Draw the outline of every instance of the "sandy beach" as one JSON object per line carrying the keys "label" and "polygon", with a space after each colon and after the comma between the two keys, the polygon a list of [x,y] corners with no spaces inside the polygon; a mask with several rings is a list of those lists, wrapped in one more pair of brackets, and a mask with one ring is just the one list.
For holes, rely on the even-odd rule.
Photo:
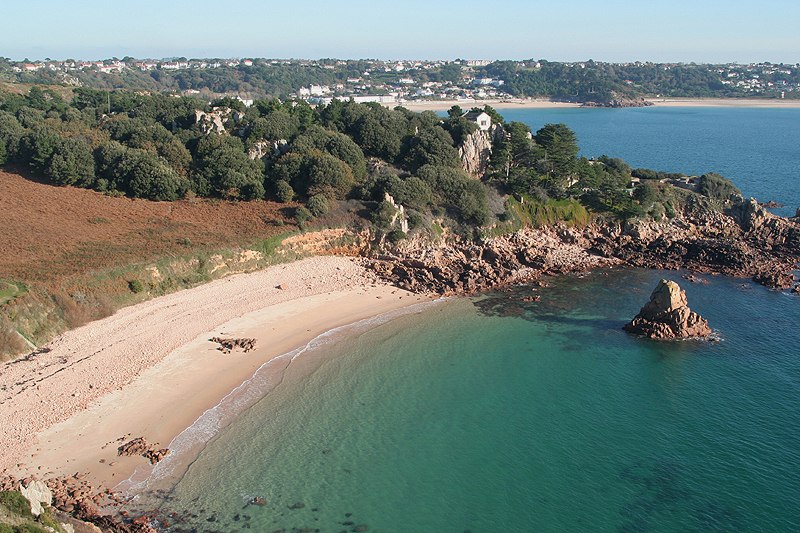
{"label": "sandy beach", "polygon": [[[315,257],[253,273],[232,276],[120,310],[114,315],[66,333],[45,346],[47,351],[0,366],[0,450],[0,467],[19,477],[33,474],[40,478],[81,473],[95,486],[112,488],[148,462],[142,456],[116,457],[123,438],[145,437],[149,443],[163,447],[256,372],[263,364],[304,345],[321,334],[341,326],[429,299],[385,284],[349,257]],[[258,347],[247,354],[240,349],[224,355],[210,337],[256,338]]]}
{"label": "sandy beach", "polygon": [[482,107],[489,105],[496,109],[531,108],[578,108],[581,104],[564,102],[558,102],[542,99],[527,99],[484,100],[461,100],[417,101],[401,103],[383,104],[391,108],[398,105],[415,112],[420,112],[428,110],[437,111],[445,111],[450,109],[453,105],[457,105],[464,110],[468,110],[474,107]]}
{"label": "sandy beach", "polygon": [[[532,109],[539,108],[545,109],[578,108],[582,105],[578,103],[558,102],[540,99],[509,99],[505,100],[453,100],[408,102],[399,104],[408,109],[415,112],[420,112],[428,110],[437,111],[445,111],[450,109],[453,105],[457,105],[466,110],[476,107],[481,107],[488,105],[496,109],[503,109],[526,108]],[[652,98],[646,100],[659,107],[721,107],[800,108],[800,99],[789,100],[785,99],[761,99],[711,98],[707,99],[697,98]],[[390,107],[394,107],[398,104],[384,104]]]}
{"label": "sandy beach", "polygon": [[731,98],[727,99],[721,98],[699,98],[695,99],[689,98],[655,98],[657,99],[646,99],[654,105],[661,107],[747,107],[770,108],[800,108],[800,99],[745,99]]}

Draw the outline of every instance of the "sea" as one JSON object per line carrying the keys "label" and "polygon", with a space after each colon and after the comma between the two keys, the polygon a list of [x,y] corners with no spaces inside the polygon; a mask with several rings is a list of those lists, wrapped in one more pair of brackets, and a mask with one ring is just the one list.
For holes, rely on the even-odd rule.
{"label": "sea", "polygon": [[[139,484],[139,494],[127,507],[134,512],[158,508],[161,525],[171,531],[456,533],[543,532],[800,532],[800,296],[767,289],[747,279],[710,275],[683,278],[690,273],[616,267],[550,278],[542,285],[521,285],[499,291],[426,303],[329,332],[266,368],[237,393],[248,401],[227,401],[178,438],[195,444],[181,448]],[[731,179],[746,195],[787,205],[777,213],[792,216],[800,205],[800,109],[650,107],[626,109],[501,110],[507,121],[523,121],[535,131],[547,123],[565,123],[577,134],[583,155],[620,157],[633,166],[694,175],[714,171]],[[661,278],[675,280],[685,289],[690,307],[708,320],[715,334],[707,340],[653,341],[626,334],[621,327],[640,310]]]}

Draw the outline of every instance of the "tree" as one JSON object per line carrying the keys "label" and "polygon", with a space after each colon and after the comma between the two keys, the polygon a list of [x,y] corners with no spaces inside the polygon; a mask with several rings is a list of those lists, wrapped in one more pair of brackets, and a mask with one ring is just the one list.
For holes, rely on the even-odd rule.
{"label": "tree", "polygon": [[700,181],[699,192],[704,195],[714,200],[727,201],[733,195],[741,196],[741,192],[731,181],[716,173],[710,172],[700,176]]}
{"label": "tree", "polygon": [[275,182],[275,193],[276,197],[279,201],[283,203],[287,203],[291,201],[294,197],[294,191],[287,181],[281,179]]}
{"label": "tree", "polygon": [[465,222],[474,222],[480,225],[488,223],[490,217],[487,202],[486,190],[480,181],[470,177],[460,169],[440,166],[427,165],[420,168],[417,172],[418,177],[431,188],[438,204],[443,203],[454,208]]}
{"label": "tree", "polygon": [[300,122],[298,118],[283,111],[275,111],[263,117],[256,118],[250,125],[248,131],[248,139],[252,142],[258,141],[264,139],[274,141],[285,139],[291,139],[299,130]]}
{"label": "tree", "polygon": [[321,193],[332,199],[340,199],[345,197],[355,185],[352,172],[349,165],[333,156],[317,150],[311,150],[303,154],[289,153],[280,158],[273,166],[270,172],[273,181],[277,184],[282,180],[288,183],[294,192],[300,195],[310,197]]}
{"label": "tree", "polygon": [[328,200],[326,196],[321,194],[313,196],[309,198],[307,205],[308,210],[316,217],[320,216],[328,212],[329,208]]}
{"label": "tree", "polygon": [[439,125],[424,130],[411,139],[406,159],[406,165],[409,170],[414,171],[426,165],[443,166],[457,168],[462,165],[457,151],[454,147],[452,137]]}
{"label": "tree", "polygon": [[650,209],[658,198],[658,194],[655,188],[650,183],[642,182],[634,189],[633,198],[643,207],[644,211],[649,211]]}
{"label": "tree", "polygon": [[16,117],[22,127],[27,128],[34,128],[45,120],[45,112],[41,110],[26,106],[18,109],[16,113]]}
{"label": "tree", "polygon": [[20,154],[21,161],[28,164],[38,171],[43,172],[48,166],[51,158],[55,150],[62,142],[62,137],[53,129],[46,125],[41,125],[29,132],[21,139],[20,146]]}
{"label": "tree", "polygon": [[442,122],[442,126],[451,136],[455,145],[461,145],[469,135],[478,130],[479,128],[478,124],[461,116],[456,117],[449,117]]}
{"label": "tree", "polygon": [[366,173],[365,159],[362,151],[355,142],[346,135],[337,132],[327,131],[319,126],[310,126],[290,144],[290,151],[296,153],[303,153],[315,150],[331,155],[349,165],[353,176],[358,180],[362,180]]}
{"label": "tree", "polygon": [[571,176],[575,169],[579,150],[575,133],[562,123],[557,124],[547,124],[542,129],[538,130],[534,138],[535,142],[544,149],[545,153],[546,168],[550,170],[558,177],[565,178]]}
{"label": "tree", "polygon": [[188,188],[188,181],[182,178],[163,160],[151,154],[133,152],[135,156],[135,163],[131,169],[128,178],[128,194],[134,197],[144,198],[157,201],[173,201],[183,196]]}
{"label": "tree", "polygon": [[440,68],[439,74],[441,81],[446,82],[448,81],[455,84],[461,81],[462,73],[460,64],[455,63],[449,63]]}
{"label": "tree", "polygon": [[345,163],[337,158],[327,154],[317,153],[310,153],[307,162],[306,194],[311,195],[321,194],[334,199],[343,199],[350,191],[355,183],[350,167]]}
{"label": "tree", "polygon": [[415,209],[422,209],[433,202],[433,193],[430,186],[419,178],[415,176],[411,176],[402,181],[402,186],[394,198],[399,202]]}
{"label": "tree", "polygon": [[457,118],[461,117],[464,113],[460,106],[457,105],[453,105],[447,112],[449,117],[452,118]]}
{"label": "tree", "polygon": [[78,184],[84,187],[91,187],[95,180],[95,160],[89,147],[84,141],[72,139],[65,139],[54,150],[47,167],[44,173],[57,185],[69,185]]}
{"label": "tree", "polygon": [[5,112],[0,112],[0,150],[3,154],[0,157],[0,164],[8,163],[16,160],[20,147],[21,140],[25,134],[25,131],[14,116]]}
{"label": "tree", "polygon": [[234,196],[242,199],[249,200],[262,197],[264,193],[264,163],[258,159],[250,159],[245,151],[242,141],[235,137],[214,134],[202,137],[198,142],[195,156],[199,171],[195,177],[199,195],[209,194],[228,197]]}
{"label": "tree", "polygon": [[32,86],[29,91],[28,98],[28,105],[33,108],[44,111],[50,110],[50,106],[45,98],[44,91],[40,87],[36,86]]}

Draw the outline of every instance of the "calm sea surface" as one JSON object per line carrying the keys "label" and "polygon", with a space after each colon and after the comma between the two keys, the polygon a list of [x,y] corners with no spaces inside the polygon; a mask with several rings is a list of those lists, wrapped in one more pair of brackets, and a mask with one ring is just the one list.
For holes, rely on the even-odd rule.
{"label": "calm sea surface", "polygon": [[701,175],[707,172],[716,172],[732,180],[747,198],[753,196],[764,202],[772,200],[787,207],[772,211],[782,216],[794,216],[800,205],[800,108],[712,108],[708,107],[662,108],[656,106],[644,108],[610,109],[499,109],[507,122],[518,121],[528,124],[534,133],[547,123],[565,123],[575,132],[583,156],[592,157],[603,155],[621,158],[634,168],[649,168],[662,171]]}
{"label": "calm sea surface", "polygon": [[[769,291],[746,280],[704,275],[698,284],[680,278],[683,273],[616,268],[551,279],[547,288],[515,287],[511,291],[437,302],[419,307],[375,326],[335,332],[295,359],[278,378],[263,380],[270,392],[216,434],[160,506],[176,527],[189,531],[356,531],[440,533],[549,532],[800,532],[800,299],[785,292]],[[799,207],[800,110],[650,108],[638,110],[505,111],[506,120],[524,120],[535,130],[548,122],[564,122],[577,133],[584,154],[620,156],[633,166],[689,173],[716,171],[731,178],[747,194]],[[686,291],[690,306],[710,321],[715,341],[654,342],[629,336],[620,327],[635,315],[661,277],[677,280]],[[533,293],[542,296],[538,302],[523,301]],[[138,499],[133,507],[160,503]]]}

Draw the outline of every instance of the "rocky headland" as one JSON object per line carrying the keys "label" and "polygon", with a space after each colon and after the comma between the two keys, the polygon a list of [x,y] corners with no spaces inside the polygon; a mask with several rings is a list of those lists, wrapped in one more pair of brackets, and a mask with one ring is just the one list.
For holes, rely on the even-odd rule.
{"label": "rocky headland", "polygon": [[676,282],[662,279],[651,295],[649,300],[642,308],[635,318],[623,327],[628,332],[654,339],[675,339],[699,337],[704,337],[712,333],[707,321],[691,310],[688,306],[685,293]]}
{"label": "rocky headland", "polygon": [[700,273],[714,273],[748,278],[773,289],[792,289],[795,285],[794,271],[800,261],[800,218],[785,218],[769,213],[755,201],[739,199],[723,213],[698,200],[688,202],[683,212],[668,222],[630,222],[623,224],[591,224],[582,228],[563,225],[554,228],[524,229],[510,235],[485,239],[479,242],[465,241],[435,244],[405,243],[370,258],[369,265],[378,275],[404,289],[445,295],[470,293],[534,279],[544,275],[581,271],[610,264],[623,264],[636,267],[673,270],[684,269]]}
{"label": "rocky headland", "polygon": [[605,101],[586,101],[581,104],[581,107],[597,107],[618,108],[641,107],[645,107],[654,105],[652,102],[648,101],[641,97],[635,98],[621,96],[617,96]]}

